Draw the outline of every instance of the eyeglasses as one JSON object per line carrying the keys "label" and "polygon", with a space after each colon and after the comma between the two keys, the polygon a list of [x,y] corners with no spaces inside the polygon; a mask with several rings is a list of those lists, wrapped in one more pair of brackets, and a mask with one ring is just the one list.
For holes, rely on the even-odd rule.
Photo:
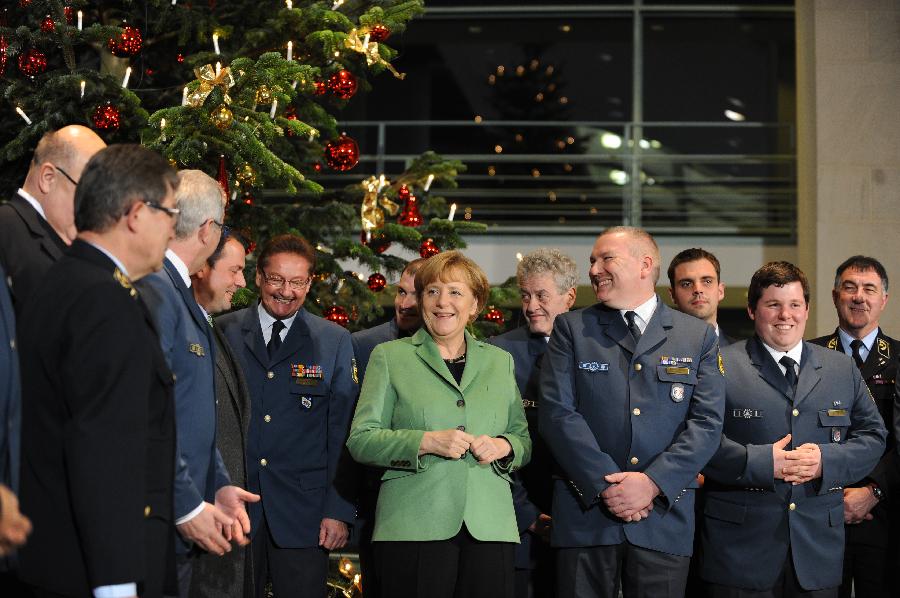
{"label": "eyeglasses", "polygon": [[54,168],[58,171],[66,178],[75,186],[77,187],[78,183],[78,182],[73,179],[66,171],[57,165],[53,164]]}
{"label": "eyeglasses", "polygon": [[302,291],[310,282],[312,278],[287,280],[281,276],[275,275],[269,275],[264,272],[262,272],[266,283],[274,288],[283,288],[286,282],[294,291]]}
{"label": "eyeglasses", "polygon": [[170,217],[174,218],[180,214],[181,210],[177,208],[172,208],[164,206],[156,202],[152,202],[145,199],[142,203],[153,209],[164,212]]}

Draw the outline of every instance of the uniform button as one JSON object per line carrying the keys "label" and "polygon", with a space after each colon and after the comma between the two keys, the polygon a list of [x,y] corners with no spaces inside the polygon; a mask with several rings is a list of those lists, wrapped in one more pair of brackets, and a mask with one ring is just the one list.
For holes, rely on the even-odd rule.
{"label": "uniform button", "polygon": [[636,363],[634,367],[635,371],[641,371],[642,367],[643,366],[639,363]]}
{"label": "uniform button", "polygon": [[796,507],[795,503],[790,503],[789,506],[789,510],[793,511],[797,508]]}
{"label": "uniform button", "polygon": [[632,412],[634,414],[632,415],[638,416],[641,414],[641,410],[638,408],[634,408]]}
{"label": "uniform button", "polygon": [[465,401],[462,399],[458,399],[456,403],[457,407],[461,407],[460,408],[465,406]]}
{"label": "uniform button", "polygon": [[270,371],[268,372],[267,373],[267,378],[269,379],[273,379],[275,375],[274,372]]}
{"label": "uniform button", "polygon": [[176,382],[177,382],[177,377],[173,372],[172,377],[173,383]]}
{"label": "uniform button", "polygon": [[265,458],[261,458],[263,459],[260,459],[260,465],[264,467],[267,466],[267,461]]}
{"label": "uniform button", "polygon": [[10,348],[15,351],[16,347],[15,339],[11,339],[10,342]]}
{"label": "uniform button", "polygon": [[151,512],[151,508],[148,504],[144,509],[144,517],[146,518],[150,516]]}
{"label": "uniform button", "polygon": [[267,423],[269,423],[271,420],[272,419],[270,415],[266,414],[263,419]]}
{"label": "uniform button", "polygon": [[636,465],[639,463],[639,459],[637,457],[633,457],[629,460],[632,465]]}
{"label": "uniform button", "polygon": [[460,431],[464,432],[466,431],[466,427],[463,425],[458,425],[456,429]]}
{"label": "uniform button", "polygon": [[799,416],[799,410],[795,408],[792,412],[793,416]]}

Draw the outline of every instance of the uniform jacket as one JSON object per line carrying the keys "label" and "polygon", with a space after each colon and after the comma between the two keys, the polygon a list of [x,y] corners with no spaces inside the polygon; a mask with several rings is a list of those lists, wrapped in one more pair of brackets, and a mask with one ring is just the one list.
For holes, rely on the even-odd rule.
{"label": "uniform jacket", "polygon": [[[717,340],[714,330],[705,322],[671,309],[660,301],[636,347],[621,313],[599,305],[557,316],[542,366],[539,420],[541,434],[565,476],[555,481],[552,538],[554,546],[568,547],[618,544],[626,541],[645,548],[684,556],[691,555],[694,524],[694,492],[697,474],[716,450],[721,432],[724,403],[724,379],[717,365]],[[639,522],[625,524],[606,509],[598,495],[609,486],[603,475],[621,471],[643,471],[663,492],[649,517]]]}
{"label": "uniform jacket", "polygon": [[[137,581],[141,596],[162,596],[164,579],[174,580],[173,486],[175,457],[175,416],[172,375],[161,352],[153,321],[138,293],[110,259],[90,245],[76,239],[69,255],[52,267],[23,314],[21,330],[22,350],[23,414],[21,486],[22,511],[33,521],[34,531],[21,551],[21,577],[29,584],[67,596],[89,596],[93,587]],[[176,589],[169,583],[168,594]]]}
{"label": "uniform jacket", "polygon": [[531,334],[526,324],[489,340],[490,343],[509,352],[514,359],[516,383],[522,397],[532,444],[532,455],[529,465],[512,475],[513,483],[512,491],[517,523],[520,534],[520,545],[516,548],[515,561],[516,568],[532,568],[531,550],[532,542],[542,542],[533,538],[528,529],[542,513],[551,514],[553,483],[553,468],[548,449],[539,436],[537,416],[540,403],[539,388],[540,365],[548,343],[544,336]]}
{"label": "uniform jacket", "polygon": [[62,257],[67,247],[61,238],[25,199],[16,194],[9,202],[0,206],[0,264],[6,271],[11,280],[10,291],[17,315],[21,315],[25,301],[34,291],[51,265]]}
{"label": "uniform jacket", "polygon": [[251,411],[247,450],[247,470],[249,490],[262,496],[261,502],[249,505],[252,529],[258,529],[264,509],[267,523],[277,545],[283,548],[318,547],[320,521],[326,517],[352,523],[355,516],[354,500],[341,456],[357,394],[357,380],[349,332],[341,327],[300,309],[278,352],[270,360],[264,343],[256,305],[216,319],[241,364],[250,391]]}
{"label": "uniform jacket", "polygon": [[391,320],[374,327],[356,332],[351,335],[354,352],[358,368],[359,377],[361,384],[364,379],[366,369],[372,350],[379,344],[399,338],[399,330],[395,318]]}
{"label": "uniform jacket", "polygon": [[[17,493],[19,477],[19,459],[21,412],[21,389],[18,354],[15,331],[15,316],[10,296],[6,284],[6,274],[0,264],[0,482]],[[0,570],[2,570],[2,559],[0,559]]]}
{"label": "uniform jacket", "polygon": [[[215,349],[215,379],[217,419],[216,442],[224,464],[233,483],[243,488],[247,488],[245,449],[250,413],[250,399],[247,384],[234,353],[217,324],[212,330]],[[252,577],[249,547],[232,546],[232,551],[221,557],[210,553],[203,553],[194,561],[190,593],[190,598],[236,598],[252,596]]]}
{"label": "uniform jacket", "polygon": [[[216,490],[231,482],[216,446],[215,352],[212,342],[212,330],[191,292],[172,263],[166,257],[163,269],[143,278],[137,285],[156,322],[163,353],[176,378],[175,389],[176,421],[179,454],[175,482],[175,509],[176,519],[188,514],[204,501],[214,503]],[[188,543],[179,541],[179,553],[187,552],[190,547]]]}
{"label": "uniform jacket", "polygon": [[[531,447],[524,412],[514,378],[512,358],[508,353],[476,340],[466,332],[466,364],[460,384],[456,383],[429,332],[423,328],[411,337],[378,345],[373,352],[347,444],[354,458],[364,464],[386,468],[378,500],[374,536],[374,541],[423,541],[448,539],[456,535],[464,524],[475,539],[487,541],[519,542],[510,489],[510,473],[528,461]],[[502,436],[510,442],[513,458],[509,461],[480,465],[470,452],[457,461],[432,454],[417,457],[424,431],[463,429],[473,435]]]}
{"label": "uniform jacket", "polygon": [[[722,354],[726,376],[726,416],[721,446],[706,468],[705,499],[700,572],[703,579],[714,583],[759,591],[772,588],[790,553],[800,585],[807,591],[837,586],[841,584],[844,538],[843,487],[865,477],[882,455],[886,430],[855,364],[845,355],[804,342],[796,393],[792,398],[788,381],[757,337],[725,347]],[[791,433],[791,448],[807,443],[819,444],[822,458],[822,477],[799,486],[773,479],[772,443]]]}

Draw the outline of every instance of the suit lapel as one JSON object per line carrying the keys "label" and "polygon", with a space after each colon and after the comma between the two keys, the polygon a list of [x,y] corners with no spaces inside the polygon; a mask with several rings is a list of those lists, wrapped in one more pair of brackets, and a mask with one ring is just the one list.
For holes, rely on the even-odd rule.
{"label": "suit lapel", "polygon": [[266,348],[263,339],[258,313],[258,308],[252,307],[248,307],[244,315],[244,320],[242,324],[243,340],[247,347],[263,368],[267,368],[270,362]]}
{"label": "suit lapel", "polygon": [[474,338],[465,330],[466,348],[466,363],[459,386],[460,390],[464,392],[478,374],[480,369],[480,365],[483,361],[481,355],[484,351],[484,343]]}
{"label": "suit lapel", "polygon": [[64,242],[46,221],[41,217],[30,203],[17,194],[10,202],[10,204],[26,225],[32,235],[39,239],[42,250],[46,253],[55,261],[59,260],[62,256],[66,247]]}
{"label": "suit lapel", "polygon": [[243,410],[237,399],[238,395],[237,381],[233,377],[230,367],[233,362],[233,357],[228,347],[227,342],[218,328],[214,328],[213,331],[214,340],[216,345],[216,367],[225,383],[231,396],[232,401],[241,413]]}
{"label": "suit lapel", "polygon": [[801,362],[796,392],[794,399],[794,404],[796,405],[803,401],[812,391],[820,381],[821,377],[819,373],[821,366],[810,349],[807,343],[803,341],[803,347],[801,357]]}
{"label": "suit lapel", "polygon": [[871,378],[890,364],[892,359],[890,342],[882,336],[882,332],[879,328],[875,341],[861,369],[862,379],[867,380]]}
{"label": "suit lapel", "polygon": [[309,340],[311,336],[308,325],[305,320],[307,312],[301,308],[297,313],[285,338],[281,346],[271,360],[271,364],[274,365],[281,362],[300,351],[302,347],[307,349],[304,354],[308,364],[319,364],[319,359],[315,352],[316,345]]}
{"label": "suit lapel", "polygon": [[758,337],[755,336],[746,343],[746,348],[751,362],[757,369],[761,378],[776,390],[778,391],[789,401],[793,401],[792,390],[786,378],[772,357],[764,347]]}
{"label": "suit lapel", "polygon": [[639,354],[644,354],[653,350],[661,344],[667,339],[666,329],[671,328],[672,324],[671,314],[666,306],[657,298],[657,307],[645,329],[637,344],[636,351]]}
{"label": "suit lapel", "polygon": [[615,310],[601,306],[597,306],[598,323],[603,329],[603,333],[614,342],[621,346],[626,351],[631,354],[635,354],[635,342],[623,318],[619,312]]}
{"label": "suit lapel", "polygon": [[180,274],[173,263],[167,257],[164,261],[164,267],[173,284],[180,294],[197,326],[203,331],[212,346],[212,341],[209,322],[203,315],[197,302],[189,288],[185,284]]}
{"label": "suit lapel", "polygon": [[[459,388],[455,380],[443,360],[440,354],[439,349],[427,330],[423,326],[412,338],[413,344],[417,346],[416,353],[433,371],[444,379],[454,387]],[[468,356],[466,369],[468,369]]]}

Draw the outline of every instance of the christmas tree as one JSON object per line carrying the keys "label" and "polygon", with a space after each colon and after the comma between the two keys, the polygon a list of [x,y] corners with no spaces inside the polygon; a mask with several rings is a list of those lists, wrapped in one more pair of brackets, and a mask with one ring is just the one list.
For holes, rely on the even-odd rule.
{"label": "christmas tree", "polygon": [[[326,190],[314,180],[324,168],[345,172],[357,166],[361,152],[355,141],[340,132],[336,114],[378,75],[404,77],[391,63],[397,53],[387,42],[423,10],[422,0],[336,0],[310,2],[286,0],[184,2],[177,0],[99,2],[47,0],[20,0],[0,11],[0,160],[0,189],[7,198],[24,177],[33,147],[45,132],[73,123],[89,125],[109,143],[139,142],[160,152],[177,168],[198,168],[217,178],[229,197],[227,224],[248,234],[257,243],[282,232],[300,233],[318,248],[319,262],[306,308],[348,327],[362,327],[382,313],[378,294],[412,257],[465,246],[461,234],[484,231],[484,225],[455,219],[437,189],[454,187],[464,165],[427,152],[397,173],[359,172],[359,182],[344,189]],[[502,325],[502,314],[494,309],[481,333],[495,333]],[[501,302],[510,297],[510,289],[496,289],[491,300]],[[252,288],[238,298],[238,303],[253,300]]]}

